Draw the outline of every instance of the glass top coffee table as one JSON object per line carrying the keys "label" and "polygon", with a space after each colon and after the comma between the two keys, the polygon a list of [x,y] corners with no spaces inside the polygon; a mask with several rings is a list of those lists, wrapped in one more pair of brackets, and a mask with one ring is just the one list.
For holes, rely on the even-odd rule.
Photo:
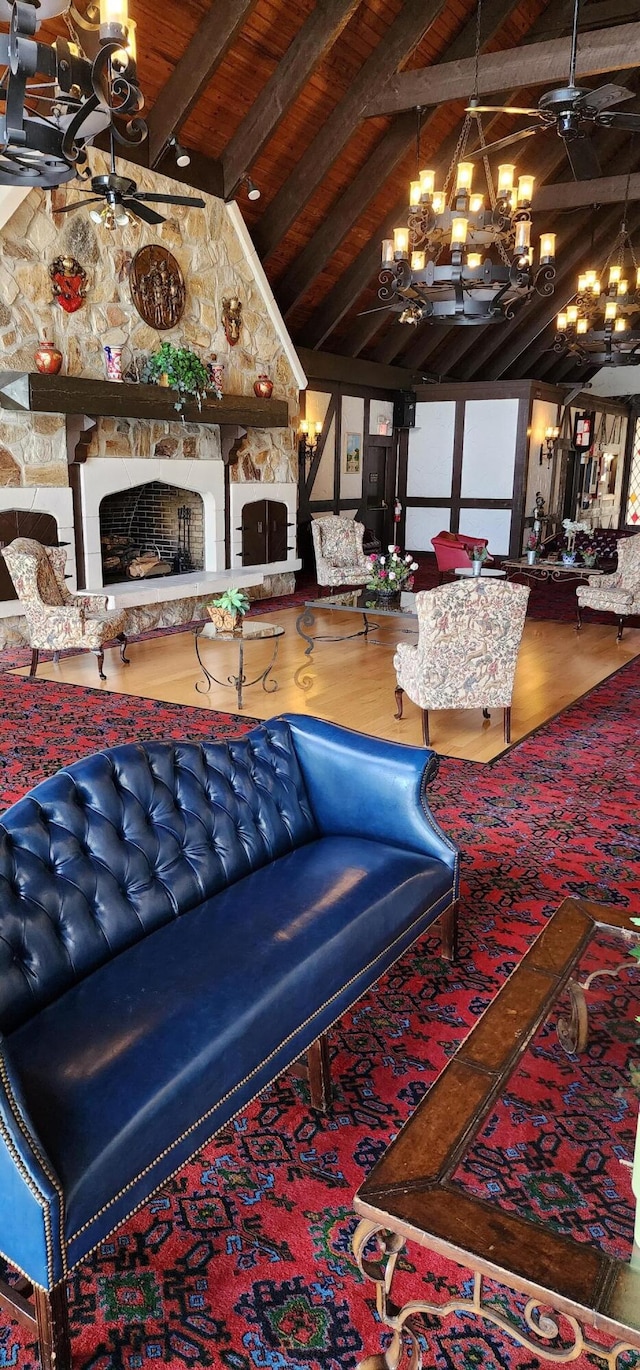
{"label": "glass top coffee table", "polygon": [[[313,651],[316,641],[342,641],[361,636],[366,637],[379,626],[370,619],[383,617],[414,620],[417,627],[416,596],[414,592],[402,591],[391,598],[376,597],[373,591],[356,589],[305,601],[304,608],[296,622],[296,630],[307,643],[305,655],[309,656]],[[362,627],[357,631],[340,635],[312,634],[306,629],[311,629],[315,623],[318,609],[338,615],[359,614],[362,619]]]}
{"label": "glass top coffee table", "polygon": [[[205,624],[198,624],[194,632],[194,640],[197,659],[205,677],[205,682],[196,682],[195,688],[198,693],[209,693],[212,683],[236,689],[238,710],[243,709],[243,687],[261,683],[264,691],[270,694],[278,690],[277,681],[270,674],[277,657],[280,637],[284,635],[285,629],[279,625],[259,619],[242,619],[240,632],[217,631],[214,636],[202,636]],[[217,643],[238,644],[238,669],[236,675],[231,674],[224,680],[219,680],[209,669],[201,655],[201,647],[205,642],[208,649]],[[246,677],[244,663],[244,650],[246,642],[253,642],[265,639],[273,639],[273,652],[267,667],[250,681]]]}
{"label": "glass top coffee table", "polygon": [[[422,1366],[422,1340],[430,1334],[421,1319],[459,1313],[475,1315],[504,1330],[538,1360],[567,1363],[586,1351],[613,1370],[622,1370],[628,1350],[640,1348],[640,1246],[633,1246],[635,1209],[630,1172],[638,1112],[628,1064],[638,1055],[636,1018],[640,1005],[639,965],[628,954],[640,935],[625,910],[577,899],[565,899],[355,1195],[354,1203],[361,1220],[352,1243],[361,1274],[375,1282],[378,1313],[394,1337],[384,1355],[369,1357],[366,1365],[396,1370],[408,1350],[411,1370]],[[395,1266],[407,1239],[473,1272],[451,1298],[425,1298],[418,1273],[410,1302],[401,1307],[391,1292]],[[584,1326],[598,1329],[606,1344],[586,1339]],[[502,1292],[483,1287],[487,1279],[503,1287]]]}
{"label": "glass top coffee table", "polygon": [[518,573],[524,575],[534,581],[549,581],[557,583],[574,580],[583,580],[591,576],[599,577],[605,573],[598,567],[589,567],[581,563],[567,565],[560,561],[555,561],[548,559],[542,559],[530,564],[526,556],[515,559],[506,559],[503,564],[509,578]]}

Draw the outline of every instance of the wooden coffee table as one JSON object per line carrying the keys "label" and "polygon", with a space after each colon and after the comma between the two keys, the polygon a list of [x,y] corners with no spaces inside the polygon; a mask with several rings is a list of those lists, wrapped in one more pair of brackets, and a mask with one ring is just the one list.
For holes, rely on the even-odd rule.
{"label": "wooden coffee table", "polygon": [[[624,909],[566,898],[355,1196],[355,1208],[362,1218],[353,1240],[354,1251],[361,1273],[375,1282],[378,1313],[394,1336],[387,1351],[364,1361],[368,1370],[395,1370],[408,1348],[411,1370],[422,1365],[420,1338],[426,1336],[420,1315],[443,1316],[456,1312],[473,1313],[500,1327],[541,1360],[567,1362],[586,1351],[616,1370],[623,1351],[640,1347],[640,1255],[635,1266],[603,1253],[595,1237],[585,1230],[580,1241],[559,1232],[553,1224],[530,1220],[511,1208],[476,1195],[456,1177],[488,1115],[500,1102],[533,1037],[558,1000],[583,954],[612,929],[619,929],[623,956],[640,935]],[[466,1267],[474,1273],[474,1297],[455,1296],[445,1303],[430,1303],[419,1297],[400,1308],[393,1301],[392,1280],[397,1260],[407,1238]],[[528,1296],[523,1324],[518,1324],[493,1303],[483,1302],[483,1280],[488,1277]],[[617,1340],[613,1349],[587,1340],[582,1330],[586,1324]],[[557,1314],[563,1314],[564,1343],[557,1345]],[[573,1343],[565,1345],[568,1326]]]}

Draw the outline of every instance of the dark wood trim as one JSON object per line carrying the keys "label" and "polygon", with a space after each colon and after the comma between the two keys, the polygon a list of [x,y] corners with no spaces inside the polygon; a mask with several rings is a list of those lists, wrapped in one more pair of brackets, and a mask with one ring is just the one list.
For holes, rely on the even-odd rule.
{"label": "dark wood trim", "polygon": [[443,8],[444,0],[405,0],[398,15],[351,82],[347,91],[328,117],[280,190],[273,199],[256,227],[253,240],[262,259],[269,256],[288,231],[344,148],[366,112],[372,95],[408,58]]}
{"label": "dark wood trim", "polygon": [[408,462],[409,442],[409,429],[404,428],[399,431],[398,442],[398,474],[397,483],[398,495],[402,508],[401,519],[398,528],[399,539],[402,546],[406,546],[406,510],[409,504],[407,497]]}
{"label": "dark wood trim", "polygon": [[[341,467],[342,445],[342,397],[340,393],[336,398],[335,429],[334,464],[334,512],[338,514],[341,495]],[[363,472],[364,460],[364,431],[363,434],[363,450],[361,456],[361,472]]]}
{"label": "dark wood trim", "polygon": [[640,200],[640,173],[634,173],[628,179],[626,175],[606,176],[590,181],[574,181],[545,186],[534,192],[532,207],[535,212],[550,211],[554,212],[579,207],[592,208],[596,205]]}
{"label": "dark wood trim", "polygon": [[325,0],[314,8],[297,34],[226,147],[222,156],[225,198],[229,199],[236,191],[242,174],[251,168],[286,113],[301,92],[317,64],[336,41],[357,8],[361,0]]}
{"label": "dark wood trim", "polygon": [[311,389],[333,389],[337,384],[343,388],[344,393],[361,394],[370,391],[372,397],[392,397],[392,391],[412,389],[413,372],[400,367],[387,366],[334,353],[299,347],[297,352]]}
{"label": "dark wood trim", "polygon": [[451,532],[457,533],[459,529],[459,520],[462,474],[464,434],[466,399],[458,399],[456,406],[453,447],[453,454],[451,488]]}
{"label": "dark wood trim", "polygon": [[[425,68],[402,72],[388,80],[383,90],[371,99],[367,112],[370,118],[466,98],[474,87],[475,79],[474,62],[472,58],[464,61],[439,63]],[[501,92],[517,83],[522,87],[529,85],[538,86],[565,80],[567,75],[569,52],[568,39],[560,38],[481,55],[478,63],[477,92],[482,96]],[[577,79],[628,69],[640,63],[640,23],[631,23],[593,32],[583,32],[579,34],[576,73]]]}
{"label": "dark wood trim", "polygon": [[459,400],[465,398],[483,399],[528,397],[534,382],[528,380],[523,381],[501,382],[496,381],[478,382],[474,384],[471,397],[469,386],[461,382],[447,382],[437,385],[415,385],[416,402],[423,402],[446,400]]}
{"label": "dark wood trim", "polygon": [[[460,509],[472,509],[511,510],[513,506],[513,499],[481,499],[459,498],[456,505]],[[407,508],[452,507],[454,503],[453,495],[436,497],[406,496],[405,502]]]}
{"label": "dark wood trim", "polygon": [[512,505],[513,511],[511,521],[509,551],[509,556],[513,558],[521,554],[525,518],[526,514],[525,505],[528,470],[529,442],[528,437],[531,421],[533,400],[531,389],[528,396],[521,396],[519,400],[516,433],[516,444],[514,458],[514,472]]}
{"label": "dark wood trim", "polygon": [[619,521],[618,526],[627,529],[630,525],[626,523],[626,512],[629,493],[632,460],[633,454],[636,423],[640,415],[640,408],[633,402],[628,413],[628,419],[624,458],[624,467],[621,488],[621,497]]}
{"label": "dark wood trim", "polygon": [[149,163],[152,168],[156,166],[172,135],[176,134],[188,117],[224,56],[235,41],[242,26],[256,5],[257,0],[213,0],[192,38],[185,52],[173,70],[147,117],[149,133]]}
{"label": "dark wood trim", "polygon": [[80,467],[86,462],[92,436],[97,426],[95,421],[81,415],[69,414],[66,420],[66,435],[69,485],[72,495],[75,558],[76,564],[76,584],[78,591],[87,587],[87,574],[84,533]]}
{"label": "dark wood trim", "polygon": [[230,570],[231,564],[231,551],[232,541],[231,518],[231,499],[230,494],[231,478],[230,463],[224,463],[224,538],[225,568]]}
{"label": "dark wood trim", "polygon": [[[118,384],[76,376],[56,376],[0,371],[0,408],[21,412],[40,412],[81,415],[160,419],[176,422],[180,419],[175,407],[177,395],[173,390],[154,385]],[[225,395],[220,401],[206,397],[201,407],[191,402],[183,410],[184,420],[193,423],[269,428],[290,426],[287,401],[274,399],[266,400],[251,396]]]}

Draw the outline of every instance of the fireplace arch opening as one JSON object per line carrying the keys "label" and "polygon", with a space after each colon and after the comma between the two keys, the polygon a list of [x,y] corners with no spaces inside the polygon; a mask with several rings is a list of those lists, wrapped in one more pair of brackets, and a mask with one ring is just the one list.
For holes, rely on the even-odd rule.
{"label": "fireplace arch opening", "polygon": [[100,544],[101,548],[103,584],[111,584],[123,581],[171,576],[204,569],[204,505],[200,494],[156,480],[104,496],[99,507]]}

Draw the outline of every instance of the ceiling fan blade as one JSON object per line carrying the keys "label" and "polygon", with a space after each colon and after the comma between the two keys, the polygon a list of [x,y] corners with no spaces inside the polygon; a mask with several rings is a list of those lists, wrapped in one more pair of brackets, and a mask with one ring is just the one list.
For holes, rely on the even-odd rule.
{"label": "ceiling fan blade", "polygon": [[103,203],[102,197],[92,197],[82,201],[78,201],[68,205],[55,209],[54,214],[62,214],[72,212],[77,209],[84,208],[92,204]]}
{"label": "ceiling fan blade", "polygon": [[397,309],[397,304],[390,304],[385,306],[381,306],[369,310],[359,311],[357,317],[361,317],[378,312],[385,312],[392,309]]}
{"label": "ceiling fan blade", "polygon": [[465,111],[466,113],[477,114],[489,113],[496,114],[500,113],[514,115],[533,116],[539,113],[538,108],[510,107],[470,105]]}
{"label": "ceiling fan blade", "polygon": [[627,130],[633,132],[640,132],[640,115],[631,113],[619,113],[613,112],[610,114],[603,114],[598,116],[597,121],[599,127],[613,127],[614,129]]}
{"label": "ceiling fan blade", "polygon": [[633,97],[634,92],[626,88],[613,83],[609,83],[595,90],[587,92],[575,100],[574,107],[581,112],[599,112],[607,109],[615,104]]}
{"label": "ceiling fan blade", "polygon": [[470,151],[465,151],[465,158],[470,160],[474,158],[482,157],[500,149],[527,138],[541,131],[542,125],[535,125],[518,133],[512,134],[489,144],[484,147],[478,147]]}
{"label": "ceiling fan blade", "polygon": [[598,158],[592,143],[586,135],[564,141],[568,158],[575,181],[598,179],[603,175]]}
{"label": "ceiling fan blade", "polygon": [[158,214],[147,206],[132,198],[126,197],[123,201],[123,205],[126,210],[149,225],[155,226],[166,222],[165,217]]}
{"label": "ceiling fan blade", "polygon": [[205,208],[205,203],[203,199],[199,197],[189,196],[181,196],[165,195],[150,193],[136,192],[133,197],[139,202],[160,203],[164,204],[179,205],[201,208]]}

